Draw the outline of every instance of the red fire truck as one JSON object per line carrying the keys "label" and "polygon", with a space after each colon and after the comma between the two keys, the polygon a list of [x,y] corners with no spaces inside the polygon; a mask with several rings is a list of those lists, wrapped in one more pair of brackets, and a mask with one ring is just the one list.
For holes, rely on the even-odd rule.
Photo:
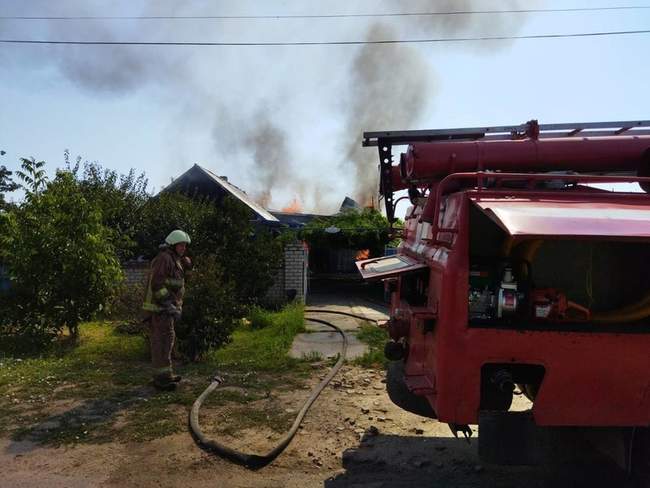
{"label": "red fire truck", "polygon": [[[394,222],[395,191],[407,190],[411,205],[407,211],[397,255],[360,261],[356,264],[365,280],[383,280],[390,297],[389,341],[385,350],[389,363],[387,388],[392,400],[402,408],[449,424],[454,434],[472,435],[472,425],[479,425],[479,455],[487,462],[506,464],[533,464],[571,456],[580,448],[562,449],[557,446],[599,446],[626,470],[648,477],[650,462],[650,194],[650,121],[540,125],[534,120],[522,125],[459,129],[364,133],[363,145],[379,147],[381,190],[389,219]],[[530,410],[511,412],[513,395],[524,395],[531,403]],[[393,147],[408,146],[394,165]]]}

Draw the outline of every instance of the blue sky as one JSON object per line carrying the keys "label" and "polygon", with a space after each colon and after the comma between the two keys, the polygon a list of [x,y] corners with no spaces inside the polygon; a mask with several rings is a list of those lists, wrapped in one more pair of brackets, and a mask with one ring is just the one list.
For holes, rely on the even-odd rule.
{"label": "blue sky", "polygon": [[[355,193],[356,167],[375,175],[375,152],[368,148],[356,166],[348,163],[349,148],[360,144],[362,131],[513,124],[536,118],[542,123],[650,119],[650,99],[648,95],[650,34],[613,37],[450,44],[424,44],[391,51],[374,75],[387,81],[371,93],[355,82],[355,64],[368,59],[361,52],[382,59],[382,46],[371,52],[356,46],[282,47],[57,47],[0,45],[0,148],[7,152],[0,162],[15,170],[22,155],[47,161],[50,173],[62,163],[64,150],[126,173],[132,166],[148,175],[152,191],[158,189],[197,161],[254,195],[271,189],[269,206],[278,209],[297,196],[308,210],[331,211],[346,195]],[[371,29],[372,19],[190,22],[78,21],[65,23],[0,20],[0,37],[79,39],[234,40],[242,41],[363,39]],[[253,14],[439,10],[526,7],[562,8],[641,4],[627,1],[463,1],[459,2],[393,1],[324,2],[318,6],[297,1],[187,2],[181,7],[168,0],[156,2],[97,1],[27,2],[0,0],[1,15],[75,14],[80,15],[178,14]],[[567,13],[518,14],[460,19],[453,26],[440,20],[416,23],[411,19],[383,19],[386,35],[405,38],[535,34],[650,29],[650,9],[644,10]],[[407,93],[414,109],[405,114],[401,87],[418,87],[418,96]],[[119,72],[114,84],[106,87],[105,80]],[[357,113],[372,104],[371,113]],[[260,136],[280,135],[282,140]],[[261,141],[257,154],[252,146]]]}

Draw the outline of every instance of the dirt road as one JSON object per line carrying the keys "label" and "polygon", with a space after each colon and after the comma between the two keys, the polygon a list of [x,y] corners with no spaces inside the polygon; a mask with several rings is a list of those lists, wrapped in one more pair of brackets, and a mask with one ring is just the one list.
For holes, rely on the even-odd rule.
{"label": "dirt road", "polygon": [[[3,439],[0,445],[1,487],[59,487],[116,486],[161,487],[185,486],[202,487],[316,487],[337,488],[348,487],[367,488],[410,487],[539,487],[622,486],[623,481],[617,472],[605,465],[540,469],[527,467],[495,467],[481,464],[477,455],[477,445],[453,438],[447,426],[402,411],[393,405],[385,395],[382,372],[346,366],[313,407],[297,437],[285,453],[271,465],[257,472],[249,471],[206,453],[196,447],[189,434],[183,433],[148,442],[123,444],[113,443],[54,448]],[[272,430],[257,429],[224,435],[220,438],[235,446],[261,452],[266,451],[280,435]],[[317,367],[302,389],[280,392],[274,400],[282,402],[288,414],[294,413],[324,370]],[[220,433],[228,419],[227,407],[208,406],[202,413],[201,420],[206,432]],[[264,399],[258,404],[252,404],[250,408],[263,410]],[[179,417],[185,416],[188,412],[178,411]]]}

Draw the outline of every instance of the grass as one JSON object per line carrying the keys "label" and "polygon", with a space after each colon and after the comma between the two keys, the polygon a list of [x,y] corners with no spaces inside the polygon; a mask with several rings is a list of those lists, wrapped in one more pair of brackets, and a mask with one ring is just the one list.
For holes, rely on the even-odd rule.
{"label": "grass", "polygon": [[232,418],[232,429],[250,427],[270,421],[272,428],[282,429],[290,419],[283,410],[266,406],[261,412],[244,408],[249,404],[269,396],[271,391],[293,389],[302,384],[310,369],[305,361],[289,358],[287,354],[295,334],[303,330],[303,308],[299,305],[291,305],[278,312],[258,310],[234,332],[232,342],[223,348],[212,352],[200,363],[186,365],[176,369],[187,380],[176,392],[158,393],[148,386],[151,374],[143,336],[119,334],[112,324],[96,322],[83,324],[80,330],[80,342],[73,348],[60,345],[38,357],[11,357],[0,354],[0,434],[9,435],[18,440],[27,438],[46,444],[100,443],[113,440],[140,441],[156,438],[186,430],[188,409],[216,371],[225,376],[227,385],[236,387],[234,391],[225,389],[205,402],[206,408],[228,405]]}
{"label": "grass", "polygon": [[271,312],[260,309],[254,309],[251,315],[249,323],[237,329],[234,333],[232,343],[226,347],[211,354],[210,359],[223,367],[231,369],[237,369],[283,372],[297,367],[302,361],[286,356],[296,334],[304,331],[304,309],[301,304],[289,305],[279,312]]}
{"label": "grass", "polygon": [[369,350],[362,356],[354,360],[355,364],[368,368],[380,369],[385,367],[386,361],[384,354],[384,345],[388,339],[388,335],[386,330],[374,325],[365,324],[361,326],[360,330],[357,334],[357,338],[362,342],[368,344]]}

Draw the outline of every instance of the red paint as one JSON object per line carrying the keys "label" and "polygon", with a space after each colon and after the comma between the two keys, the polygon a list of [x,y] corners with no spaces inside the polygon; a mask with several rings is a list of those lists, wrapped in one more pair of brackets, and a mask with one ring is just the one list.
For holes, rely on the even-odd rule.
{"label": "red paint", "polygon": [[[631,172],[647,175],[649,136],[609,137],[497,141],[467,141],[424,143],[411,146],[403,159],[405,178],[393,167],[393,189],[404,188],[408,183],[431,187],[426,204],[407,211],[405,237],[398,253],[405,261],[405,272],[417,271],[417,262],[429,267],[429,284],[426,305],[413,307],[400,298],[400,288],[405,275],[401,270],[390,274],[397,282],[397,291],[391,295],[391,319],[400,325],[400,334],[406,334],[409,350],[406,366],[406,383],[412,391],[426,397],[443,423],[476,424],[479,419],[481,366],[491,363],[514,363],[540,365],[545,368],[545,375],[534,405],[533,414],[537,424],[547,426],[650,426],[650,332],[611,333],[606,329],[587,332],[471,327],[468,323],[468,306],[470,209],[476,205],[512,236],[576,237],[582,239],[620,238],[650,240],[650,196],[645,194],[615,193],[581,187],[557,190],[535,190],[533,183],[551,179],[574,179],[578,183],[640,181],[646,185],[650,179],[584,175],[563,176],[529,173],[559,170],[591,172]],[[529,189],[484,188],[483,180],[496,178],[502,180],[530,179]],[[468,173],[488,169],[505,172],[500,174]],[[565,312],[571,305],[565,299],[561,304]],[[432,330],[427,330],[423,324],[433,322]]]}
{"label": "red paint", "polygon": [[647,170],[649,165],[647,152],[650,148],[650,136],[616,136],[610,137],[542,139],[500,140],[486,140],[451,142],[422,143],[410,146],[403,160],[405,179],[415,181],[425,181],[442,177],[454,173],[487,170],[498,170],[506,172],[571,170],[580,172],[601,171],[632,171]]}
{"label": "red paint", "polygon": [[[441,218],[445,227],[456,227],[457,233],[446,236],[449,246],[425,245],[415,236],[430,224],[417,221],[421,209],[416,209],[414,217],[407,220],[406,238],[401,253],[423,260],[430,268],[428,307],[415,309],[393,297],[392,311],[399,309],[402,317],[410,317],[409,342],[410,347],[406,370],[408,384],[411,377],[420,385],[426,379],[430,387],[426,395],[442,422],[474,425],[478,420],[481,366],[486,363],[509,363],[536,364],[544,366],[546,373],[533,410],[535,420],[540,425],[619,426],[650,425],[650,334],[593,332],[583,333],[556,331],[507,330],[468,327],[467,289],[469,277],[469,211],[472,192],[458,192],[447,196],[447,210]],[[437,321],[433,332],[423,333],[419,315],[427,310],[436,310]],[[650,198],[644,197],[647,206],[650,210]],[[615,194],[613,198],[626,199]]]}

